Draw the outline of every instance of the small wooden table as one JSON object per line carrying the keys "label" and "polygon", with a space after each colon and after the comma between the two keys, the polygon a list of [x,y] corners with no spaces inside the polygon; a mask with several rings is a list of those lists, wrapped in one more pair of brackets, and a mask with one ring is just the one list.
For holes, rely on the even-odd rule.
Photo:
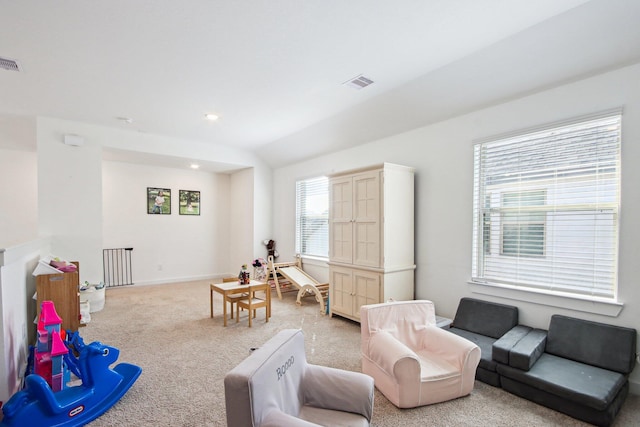
{"label": "small wooden table", "polygon": [[[231,282],[212,284],[210,286],[210,316],[214,317],[213,308],[213,292],[215,291],[221,294],[223,298],[223,323],[226,328],[227,324],[227,304],[228,300],[226,296],[230,295],[247,292],[250,285],[242,285],[235,281],[236,282]],[[254,290],[265,291],[267,298],[267,317],[271,317],[271,303],[270,292],[271,290],[268,282],[257,281],[252,279],[250,284]]]}

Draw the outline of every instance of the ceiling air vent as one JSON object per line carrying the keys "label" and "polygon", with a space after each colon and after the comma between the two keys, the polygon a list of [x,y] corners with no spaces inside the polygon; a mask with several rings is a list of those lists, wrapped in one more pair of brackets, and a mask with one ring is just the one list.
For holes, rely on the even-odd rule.
{"label": "ceiling air vent", "polygon": [[370,85],[375,82],[372,80],[362,75],[360,75],[347,81],[343,83],[343,84],[356,89],[361,89]]}
{"label": "ceiling air vent", "polygon": [[11,71],[20,71],[19,65],[18,65],[17,61],[6,58],[4,58],[0,57],[0,69],[3,69]]}

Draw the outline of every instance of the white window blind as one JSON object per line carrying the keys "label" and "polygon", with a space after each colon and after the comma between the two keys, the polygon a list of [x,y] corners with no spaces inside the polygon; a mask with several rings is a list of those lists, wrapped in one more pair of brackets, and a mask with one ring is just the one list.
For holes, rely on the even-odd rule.
{"label": "white window blind", "polygon": [[621,114],[617,112],[540,131],[479,143],[474,146],[474,219],[472,281],[594,298],[616,299],[617,285],[618,218],[620,199]]}
{"label": "white window blind", "polygon": [[323,176],[299,181],[296,182],[296,252],[302,255],[316,256],[321,257],[328,257],[328,208],[329,204],[328,185],[328,178]]}

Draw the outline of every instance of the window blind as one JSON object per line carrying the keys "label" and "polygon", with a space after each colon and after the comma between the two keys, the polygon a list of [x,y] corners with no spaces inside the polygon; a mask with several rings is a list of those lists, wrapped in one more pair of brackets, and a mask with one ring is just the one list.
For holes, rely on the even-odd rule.
{"label": "window blind", "polygon": [[302,255],[306,255],[322,257],[328,257],[328,208],[329,204],[328,197],[328,178],[323,176],[299,181],[296,182],[296,252]]}
{"label": "window blind", "polygon": [[474,145],[473,263],[471,281],[599,298],[615,299],[617,288],[618,219],[620,198],[621,113],[617,112],[548,129],[480,143]]}

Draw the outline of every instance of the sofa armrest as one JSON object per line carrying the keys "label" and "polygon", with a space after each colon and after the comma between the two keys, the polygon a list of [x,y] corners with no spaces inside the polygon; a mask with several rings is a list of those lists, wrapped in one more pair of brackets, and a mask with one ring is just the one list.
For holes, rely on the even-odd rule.
{"label": "sofa armrest", "polygon": [[544,352],[546,344],[547,331],[539,329],[533,329],[517,343],[512,348],[509,354],[509,365],[522,370],[527,371],[531,368]]}
{"label": "sofa armrest", "polygon": [[492,357],[494,361],[508,365],[509,363],[509,355],[512,348],[524,337],[532,330],[532,328],[524,325],[519,325],[514,327],[496,341],[494,343],[492,347]]}
{"label": "sofa armrest", "polygon": [[370,421],[372,416],[374,393],[374,379],[362,373],[342,370],[323,366],[309,364],[305,370],[302,387],[305,405],[359,414]]}

